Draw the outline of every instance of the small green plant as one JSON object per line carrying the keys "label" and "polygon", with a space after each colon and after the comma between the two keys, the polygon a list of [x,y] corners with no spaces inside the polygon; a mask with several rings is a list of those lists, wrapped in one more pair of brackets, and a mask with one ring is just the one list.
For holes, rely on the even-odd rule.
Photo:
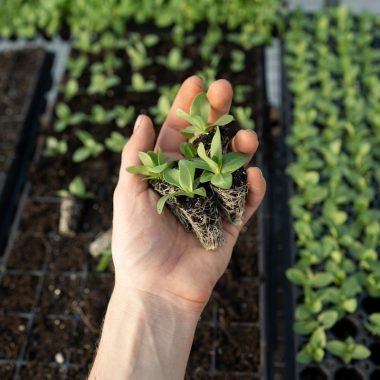
{"label": "small green plant", "polygon": [[129,88],[127,89],[137,92],[147,92],[152,91],[156,89],[156,85],[154,81],[146,81],[143,76],[139,73],[133,73],[131,79],[131,85],[127,87]]}
{"label": "small green plant", "polygon": [[70,183],[67,190],[59,190],[57,193],[59,196],[64,198],[69,197],[73,197],[79,199],[85,200],[89,199],[93,199],[96,197],[95,196],[92,192],[88,192],[84,183],[81,177],[80,176],[76,176]]}
{"label": "small green plant", "polygon": [[231,60],[230,67],[233,72],[240,72],[244,70],[245,66],[245,56],[244,52],[240,50],[234,49],[231,53]]}
{"label": "small green plant", "polygon": [[56,132],[62,132],[69,126],[77,125],[81,123],[85,120],[86,116],[82,113],[72,113],[70,109],[66,104],[61,102],[57,104],[56,109],[56,114],[58,118],[55,122],[53,127]]}
{"label": "small green plant", "polygon": [[53,136],[49,136],[46,140],[46,145],[43,154],[47,157],[53,157],[66,154],[68,148],[67,143],[65,140],[59,140]]}
{"label": "small green plant", "polygon": [[130,173],[144,175],[146,179],[157,180],[162,180],[164,171],[172,167],[174,162],[169,158],[165,158],[161,149],[159,149],[156,153],[152,151],[144,152],[139,152],[139,158],[142,164],[141,165],[132,166],[126,169]]}
{"label": "small green plant", "polygon": [[124,128],[134,120],[135,114],[135,109],[132,105],[127,107],[121,106],[116,106],[114,110],[114,114],[115,120],[117,127],[122,128]]}
{"label": "small green plant", "polygon": [[83,54],[76,58],[69,57],[66,66],[71,78],[77,79],[81,77],[84,71],[87,66],[89,61],[88,58],[85,54]]}
{"label": "small green plant", "polygon": [[81,142],[82,142],[83,146],[76,149],[71,159],[75,162],[81,162],[85,160],[90,157],[96,157],[100,155],[104,150],[103,145],[95,140],[93,136],[89,132],[82,130],[76,131],[76,135]]}
{"label": "small green plant", "polygon": [[314,361],[315,362],[319,363],[323,361],[325,355],[326,341],[326,335],[325,331],[323,327],[318,327],[313,333],[308,343],[302,347],[302,348],[298,353],[296,358],[299,363],[304,364],[308,364]]}
{"label": "small green plant", "polygon": [[332,354],[341,358],[345,364],[350,364],[352,360],[358,360],[367,359],[371,354],[370,350],[364,346],[360,344],[355,343],[352,337],[349,337],[344,341],[335,340],[327,342],[326,349]]}
{"label": "small green plant", "polygon": [[137,43],[131,44],[126,47],[126,51],[129,59],[129,62],[131,66],[133,71],[139,71],[152,63],[152,59],[149,56],[146,48],[143,42],[142,41],[138,41]]}
{"label": "small green plant", "polygon": [[223,155],[220,130],[219,130],[218,126],[211,142],[210,156],[208,156],[203,143],[198,144],[197,153],[200,159],[194,161],[194,165],[198,168],[203,170],[200,179],[201,183],[209,182],[216,187],[223,189],[230,189],[232,185],[233,181],[232,173],[244,166],[247,159],[246,155],[241,153],[231,152]]}
{"label": "small green plant", "polygon": [[233,109],[236,119],[239,123],[242,129],[254,129],[255,125],[252,114],[252,109],[249,107],[244,107],[238,106]]}
{"label": "small green plant", "polygon": [[158,57],[157,57],[156,61],[160,64],[165,67],[169,70],[176,71],[181,71],[185,70],[191,66],[192,65],[192,61],[183,57],[181,49],[177,47],[173,47],[170,51],[168,55],[169,56],[162,57],[164,56]]}
{"label": "small green plant", "polygon": [[206,197],[206,191],[204,187],[200,187],[200,182],[199,178],[195,178],[195,166],[191,161],[183,160],[178,161],[178,169],[168,169],[163,172],[163,176],[166,182],[178,188],[178,190],[165,195],[160,198],[157,204],[157,211],[160,215],[162,213],[165,203],[171,198],[175,196],[185,196],[190,198],[194,198],[196,196]]}
{"label": "small green plant", "polygon": [[376,336],[380,336],[380,313],[374,313],[370,315],[367,321],[364,324],[366,328],[371,334]]}
{"label": "small green plant", "polygon": [[154,118],[156,124],[162,124],[167,116],[170,110],[171,106],[171,101],[168,96],[164,95],[161,95],[158,100],[158,102],[156,106],[150,107],[149,112],[156,117]]}
{"label": "small green plant", "polygon": [[68,101],[75,97],[75,96],[79,94],[79,85],[77,79],[73,78],[71,78],[64,84],[66,85],[62,86],[62,90],[64,97],[65,101]]}
{"label": "small green plant", "polygon": [[91,110],[91,114],[88,116],[88,120],[90,123],[99,125],[106,124],[110,123],[114,118],[114,111],[112,110],[107,110],[102,106],[97,104],[93,106]]}
{"label": "small green plant", "polygon": [[120,83],[120,78],[117,76],[113,74],[106,74],[102,72],[94,72],[91,76],[91,81],[90,85],[87,90],[87,95],[102,94],[102,95],[106,94],[109,89],[116,86]]}
{"label": "small green plant", "polygon": [[182,135],[190,139],[190,141],[199,135],[206,134],[214,128],[218,126],[223,126],[233,121],[233,115],[223,115],[218,118],[214,123],[209,123],[208,120],[211,108],[206,95],[203,91],[200,94],[195,97],[191,105],[190,112],[191,113],[187,113],[180,109],[177,109],[176,113],[178,117],[180,117],[187,121],[191,125],[181,131]]}
{"label": "small green plant", "polygon": [[105,139],[105,146],[110,150],[117,153],[122,151],[128,139],[124,137],[121,133],[114,131],[113,131],[109,137]]}

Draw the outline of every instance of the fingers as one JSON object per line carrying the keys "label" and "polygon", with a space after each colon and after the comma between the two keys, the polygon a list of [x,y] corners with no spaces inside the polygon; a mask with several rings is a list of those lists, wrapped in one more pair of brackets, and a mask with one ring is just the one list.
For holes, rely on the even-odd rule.
{"label": "fingers", "polygon": [[239,152],[247,154],[247,164],[250,162],[253,156],[256,152],[258,148],[259,144],[258,137],[254,131],[250,130],[239,130],[231,142],[231,147],[233,151]]}
{"label": "fingers", "polygon": [[247,223],[247,222],[255,212],[261,203],[264,197],[266,189],[266,182],[264,178],[260,169],[256,167],[252,167],[247,169],[247,175],[248,193],[246,203],[246,207],[244,216],[243,221],[243,225]]}
{"label": "fingers", "polygon": [[186,140],[181,134],[180,131],[188,125],[186,121],[176,115],[176,110],[179,108],[188,113],[193,100],[198,94],[204,90],[203,80],[196,76],[192,76],[185,80],[180,88],[167,117],[163,125],[157,140],[156,149],[159,147],[165,152],[178,152],[180,143]]}
{"label": "fingers", "polygon": [[139,192],[145,189],[148,185],[147,181],[143,181],[141,176],[127,172],[126,168],[130,166],[139,165],[140,161],[138,155],[139,152],[143,151],[145,152],[153,149],[155,136],[153,125],[151,119],[145,115],[140,115],[136,120],[133,134],[123,149],[118,183],[115,192]]}
{"label": "fingers", "polygon": [[209,117],[209,122],[215,122],[221,115],[228,114],[231,106],[233,94],[232,86],[227,80],[221,79],[213,82],[210,86],[207,92],[207,97],[210,103],[211,107],[211,111]]}

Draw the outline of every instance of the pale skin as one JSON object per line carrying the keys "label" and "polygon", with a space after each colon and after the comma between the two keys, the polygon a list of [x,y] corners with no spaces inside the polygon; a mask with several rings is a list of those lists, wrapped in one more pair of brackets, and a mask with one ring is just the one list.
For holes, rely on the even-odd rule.
{"label": "pale skin", "polygon": [[[186,139],[179,132],[187,125],[185,121],[176,116],[176,109],[181,108],[188,113],[192,99],[205,88],[200,78],[192,76],[183,83],[156,140],[151,118],[142,114],[138,117],[133,134],[123,150],[119,179],[114,195],[114,210],[112,248],[115,271],[115,287],[108,306],[98,350],[89,379],[94,380],[118,379],[171,380],[183,379],[197,323],[217,281],[224,272],[230,260],[233,248],[242,227],[224,223],[225,243],[214,251],[206,251],[193,234],[185,231],[167,208],[161,216],[156,213],[156,204],[159,197],[140,176],[128,173],[126,167],[140,164],[138,152],[161,148],[169,156],[179,158],[179,144]],[[229,112],[233,95],[231,85],[225,80],[217,80],[210,85],[207,94],[212,109],[209,122],[214,121],[220,116]],[[248,193],[244,218],[245,224],[260,205],[265,193],[265,181],[259,168],[251,167],[247,170]],[[247,163],[259,147],[256,132],[242,130],[237,133],[232,142],[233,150],[247,154]]]}

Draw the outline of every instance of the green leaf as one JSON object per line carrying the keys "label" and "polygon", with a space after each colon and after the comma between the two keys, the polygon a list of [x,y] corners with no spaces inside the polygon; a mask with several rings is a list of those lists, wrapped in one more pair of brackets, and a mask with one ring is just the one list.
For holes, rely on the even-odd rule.
{"label": "green leaf", "polygon": [[168,164],[166,163],[164,163],[164,164],[156,166],[151,168],[150,171],[151,173],[155,173],[156,174],[161,173],[168,168]]}
{"label": "green leaf", "polygon": [[199,157],[206,162],[213,173],[215,174],[219,173],[219,165],[207,156],[203,143],[201,143],[198,145],[197,152]]}
{"label": "green leaf", "polygon": [[306,349],[307,348],[305,348],[301,350],[301,351],[297,353],[296,359],[298,363],[303,364],[308,364],[312,362],[313,360],[312,356],[310,355]]}
{"label": "green leaf", "polygon": [[328,285],[334,281],[334,277],[332,274],[328,273],[316,273],[309,281],[309,285],[316,288],[320,288],[324,287]]}
{"label": "green leaf", "polygon": [[207,123],[209,114],[211,109],[210,105],[205,92],[200,92],[194,99],[191,105],[190,112],[191,116],[200,116],[205,123]]}
{"label": "green leaf", "polygon": [[193,165],[191,165],[190,161],[182,160],[180,160],[178,164],[179,166],[179,179],[180,185],[183,190],[192,194],[193,188],[194,172],[195,170]]}
{"label": "green leaf", "polygon": [[144,152],[139,152],[138,155],[140,160],[144,166],[151,167],[155,165],[154,161],[153,160],[149,154]]}
{"label": "green leaf", "polygon": [[290,281],[296,285],[300,285],[298,286],[304,285],[307,280],[306,276],[300,269],[296,268],[291,268],[286,271],[286,276],[288,279]]}
{"label": "green leaf", "polygon": [[299,321],[294,323],[293,328],[296,333],[300,335],[308,335],[312,333],[319,325],[317,321],[313,320],[309,320],[307,321]]}
{"label": "green leaf", "polygon": [[72,160],[75,162],[81,162],[87,159],[91,154],[89,150],[85,147],[80,147],[73,153]]}
{"label": "green leaf", "polygon": [[333,340],[326,343],[326,349],[334,355],[339,356],[339,357],[343,356],[346,350],[346,346],[344,342],[336,340]]}
{"label": "green leaf", "polygon": [[356,311],[357,307],[357,299],[355,298],[352,298],[345,300],[342,305],[343,309],[349,313],[352,313]]}
{"label": "green leaf", "polygon": [[75,196],[79,196],[79,197],[86,192],[85,184],[81,178],[82,177],[76,176],[70,183],[68,189],[69,187],[69,192]]}
{"label": "green leaf", "polygon": [[303,304],[296,306],[295,317],[298,320],[304,320],[310,317],[312,314],[310,310],[306,305]]}
{"label": "green leaf", "polygon": [[201,174],[200,178],[200,182],[203,183],[210,182],[212,178],[214,175],[214,174],[210,172],[205,171]]}
{"label": "green leaf", "polygon": [[222,116],[218,118],[216,122],[213,123],[213,125],[218,126],[223,126],[228,124],[234,120],[234,117],[231,115],[222,115]]}
{"label": "green leaf", "polygon": [[330,328],[337,322],[338,318],[338,314],[336,311],[332,310],[330,311],[326,311],[321,313],[318,317],[319,322],[323,325],[324,328]]}
{"label": "green leaf", "polygon": [[227,190],[231,188],[232,184],[232,174],[221,174],[217,173],[219,174],[214,174],[211,179],[211,184],[219,188]]}
{"label": "green leaf", "polygon": [[191,126],[186,128],[182,130],[181,129],[181,133],[184,137],[191,138],[196,135],[200,132],[197,127]]}
{"label": "green leaf", "polygon": [[198,187],[195,191],[194,189],[194,194],[204,197],[208,196],[207,195],[205,188],[201,187],[199,189]]}
{"label": "green leaf", "polygon": [[111,250],[108,250],[103,252],[102,251],[100,260],[96,268],[97,273],[98,272],[102,272],[106,270],[109,266],[112,260],[112,255]]}
{"label": "green leaf", "polygon": [[361,360],[369,358],[371,354],[371,352],[369,349],[362,345],[358,344],[356,344],[353,350],[352,355],[353,358],[359,360]]}
{"label": "green leaf", "polygon": [[[195,120],[191,115],[185,112],[181,109],[177,109],[176,111],[176,115],[181,118],[188,122],[190,124],[194,124]],[[182,132],[186,130],[187,128],[186,129],[182,131]]]}
{"label": "green leaf", "polygon": [[180,187],[179,172],[179,170],[177,169],[167,169],[169,170],[165,170],[163,174],[164,180],[170,184],[176,186],[176,187]]}
{"label": "green leaf", "polygon": [[178,194],[178,192],[174,192],[166,195],[160,198],[158,202],[156,207],[157,209],[158,214],[161,214],[165,205],[165,204],[167,201],[169,199],[174,196]]}
{"label": "green leaf", "polygon": [[243,167],[247,159],[247,155],[242,153],[232,152],[226,154],[223,158],[223,160],[221,172],[224,173],[232,173],[239,169],[239,168]]}
{"label": "green leaf", "polygon": [[208,164],[204,160],[197,158],[199,159],[196,159],[192,160],[192,164],[193,164],[195,168],[201,169],[207,171],[212,171],[212,170]]}
{"label": "green leaf", "polygon": [[189,160],[194,158],[196,155],[196,151],[195,147],[191,144],[187,142],[183,142],[180,146],[180,151],[183,156],[187,159]]}
{"label": "green leaf", "polygon": [[223,165],[222,164],[222,157],[223,159],[221,140],[221,136],[219,128],[217,127],[211,143],[210,154],[212,160],[218,163],[219,166]]}
{"label": "green leaf", "polygon": [[326,345],[326,336],[325,332],[323,328],[319,327],[314,332],[311,337],[310,342],[314,347],[320,347],[324,348]]}
{"label": "green leaf", "polygon": [[127,167],[126,169],[129,173],[134,174],[138,174],[146,176],[149,176],[150,174],[150,170],[146,167],[142,165],[139,165],[135,166]]}

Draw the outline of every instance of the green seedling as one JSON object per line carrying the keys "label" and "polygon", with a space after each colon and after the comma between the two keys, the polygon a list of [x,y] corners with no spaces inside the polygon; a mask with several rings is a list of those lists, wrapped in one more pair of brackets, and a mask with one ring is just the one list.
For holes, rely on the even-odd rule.
{"label": "green seedling", "polygon": [[200,183],[199,178],[195,178],[195,167],[193,163],[189,161],[185,160],[180,160],[178,164],[178,169],[168,169],[163,172],[163,176],[165,181],[170,184],[178,188],[179,190],[166,195],[160,198],[157,204],[157,210],[158,214],[162,213],[165,203],[171,198],[175,196],[185,196],[190,198],[194,198],[196,196],[206,197],[206,191],[204,187],[199,187]]}
{"label": "green seedling", "polygon": [[76,79],[80,78],[89,62],[88,57],[84,54],[83,54],[76,58],[69,57],[66,66],[71,78]]}
{"label": "green seedling", "polygon": [[113,131],[109,137],[105,139],[105,146],[110,150],[117,153],[121,152],[123,149],[128,140],[128,139],[124,137],[121,133],[114,131]]}
{"label": "green seedling", "polygon": [[181,49],[177,47],[173,47],[170,51],[168,55],[164,57],[157,57],[156,61],[163,66],[172,71],[181,71],[185,70],[191,66],[192,65],[192,61],[183,57]]}
{"label": "green seedling", "polygon": [[123,63],[122,59],[118,58],[114,52],[110,51],[111,52],[107,52],[105,56],[102,64],[104,72],[108,73],[107,74],[111,75],[118,69],[122,67]]}
{"label": "green seedling", "polygon": [[326,336],[325,331],[323,327],[318,327],[313,333],[310,338],[309,342],[305,345],[302,348],[298,353],[296,359],[298,363],[304,364],[308,364],[312,362],[319,363],[323,361],[325,354],[326,340]]}
{"label": "green seedling", "polygon": [[94,72],[91,76],[91,81],[90,85],[87,90],[87,94],[89,95],[102,94],[102,95],[106,94],[109,89],[116,86],[120,83],[120,78],[117,76],[112,74],[108,75],[101,72]]}
{"label": "green seedling", "polygon": [[161,149],[160,148],[156,154],[152,151],[145,152],[141,152],[138,154],[142,165],[132,166],[127,168],[127,171],[130,173],[143,175],[146,179],[155,180],[160,180],[164,179],[163,175],[164,171],[172,167],[174,163],[170,158],[165,158]]}
{"label": "green seedling", "polygon": [[255,125],[252,114],[252,109],[249,107],[236,106],[238,107],[234,107],[234,114],[236,115],[236,119],[241,127],[241,128],[246,129],[254,129]]}
{"label": "green seedling", "polygon": [[78,112],[79,113],[72,113],[69,107],[64,103],[58,103],[56,109],[56,114],[58,118],[59,119],[55,122],[53,127],[56,132],[62,132],[69,126],[77,125],[82,123],[85,119],[87,117],[83,114]]}
{"label": "green seedling", "polygon": [[247,159],[245,154],[235,152],[231,152],[224,155],[221,140],[221,136],[219,128],[217,127],[211,143],[210,154],[208,157],[203,143],[198,144],[197,152],[199,159],[194,161],[194,165],[198,168],[203,170],[200,179],[201,183],[211,182],[212,185],[222,189],[229,189],[232,187],[233,179],[232,173],[244,166]]}
{"label": "green seedling", "polygon": [[70,183],[67,190],[59,190],[57,193],[59,196],[64,198],[69,197],[73,197],[79,199],[85,200],[89,199],[93,199],[96,197],[95,196],[92,192],[88,192],[84,183],[81,177],[80,176],[76,176]]}
{"label": "green seedling", "polygon": [[233,120],[233,116],[228,114],[220,116],[214,123],[209,123],[208,121],[211,108],[206,95],[204,92],[202,92],[196,96],[193,101],[190,108],[190,113],[186,113],[181,109],[177,109],[176,113],[178,117],[179,117],[187,121],[187,122],[192,125],[186,128],[181,131],[181,134],[191,140],[203,134],[206,134],[214,128],[218,126],[223,126],[228,124]]}
{"label": "green seedling", "polygon": [[135,116],[135,109],[132,105],[127,107],[121,106],[116,106],[114,110],[114,114],[116,125],[120,128],[124,128],[128,125],[134,120]]}
{"label": "green seedling", "polygon": [[126,50],[132,70],[137,72],[148,66],[152,63],[152,59],[149,57],[148,52],[146,48],[144,43],[141,41],[137,41],[139,42],[133,43],[131,44],[126,47]]}
{"label": "green seedling", "polygon": [[81,142],[82,142],[83,146],[75,150],[72,157],[73,161],[78,163],[83,161],[90,157],[96,157],[100,155],[104,150],[103,145],[95,140],[93,136],[89,132],[82,130],[76,131],[76,135]]}
{"label": "green seedling", "polygon": [[180,144],[180,151],[184,158],[188,160],[191,160],[197,157],[197,150],[195,146],[190,143],[186,142],[184,142]]}
{"label": "green seedling", "polygon": [[374,313],[370,315],[369,316],[368,320],[364,322],[365,327],[371,334],[376,336],[380,336],[380,313]]}
{"label": "green seedling", "polygon": [[316,329],[320,327],[325,330],[332,327],[337,321],[339,316],[338,312],[332,310],[322,312],[318,315],[317,319],[313,318],[306,319],[298,321],[294,323],[293,328],[296,333],[300,335],[309,335],[313,333]]}
{"label": "green seedling", "polygon": [[152,91],[156,89],[156,85],[154,81],[146,81],[143,76],[139,73],[133,73],[132,76],[131,81],[131,85],[127,87],[129,88],[127,89],[137,92],[147,92]]}
{"label": "green seedling", "polygon": [[334,355],[341,358],[345,364],[350,364],[352,360],[358,360],[367,359],[371,354],[370,350],[364,346],[360,344],[355,343],[352,337],[349,337],[344,341],[335,340],[327,342],[326,347],[327,350]]}
{"label": "green seedling", "polygon": [[[250,92],[252,88],[252,86],[248,85],[236,85],[234,88],[234,101],[237,103],[243,103],[247,101],[248,99],[248,95]],[[235,107],[235,110],[238,108],[240,107]],[[236,114],[236,110],[235,112],[234,110],[234,114]],[[252,115],[247,116],[250,118],[251,116]],[[238,116],[237,119],[239,120]]]}
{"label": "green seedling", "polygon": [[230,67],[233,72],[240,72],[244,70],[245,66],[245,56],[244,52],[240,50],[234,49],[231,53],[231,60]]}
{"label": "green seedling", "polygon": [[164,95],[161,95],[158,100],[158,102],[156,106],[150,107],[150,109],[149,110],[151,114],[155,116],[155,123],[158,124],[162,124],[166,118],[170,110],[171,106],[171,100],[168,96]]}
{"label": "green seedling", "polygon": [[70,78],[65,84],[64,86],[63,84],[62,90],[64,97],[65,101],[68,101],[75,97],[75,96],[79,94],[79,84],[76,78]]}
{"label": "green seedling", "polygon": [[59,140],[53,136],[49,136],[46,140],[46,145],[43,154],[47,157],[53,157],[66,154],[68,148],[67,143],[65,140]]}
{"label": "green seedling", "polygon": [[99,125],[106,124],[110,123],[114,118],[115,117],[114,110],[106,110],[103,106],[99,105],[94,105],[91,110],[91,114],[88,116],[88,120],[90,123]]}

